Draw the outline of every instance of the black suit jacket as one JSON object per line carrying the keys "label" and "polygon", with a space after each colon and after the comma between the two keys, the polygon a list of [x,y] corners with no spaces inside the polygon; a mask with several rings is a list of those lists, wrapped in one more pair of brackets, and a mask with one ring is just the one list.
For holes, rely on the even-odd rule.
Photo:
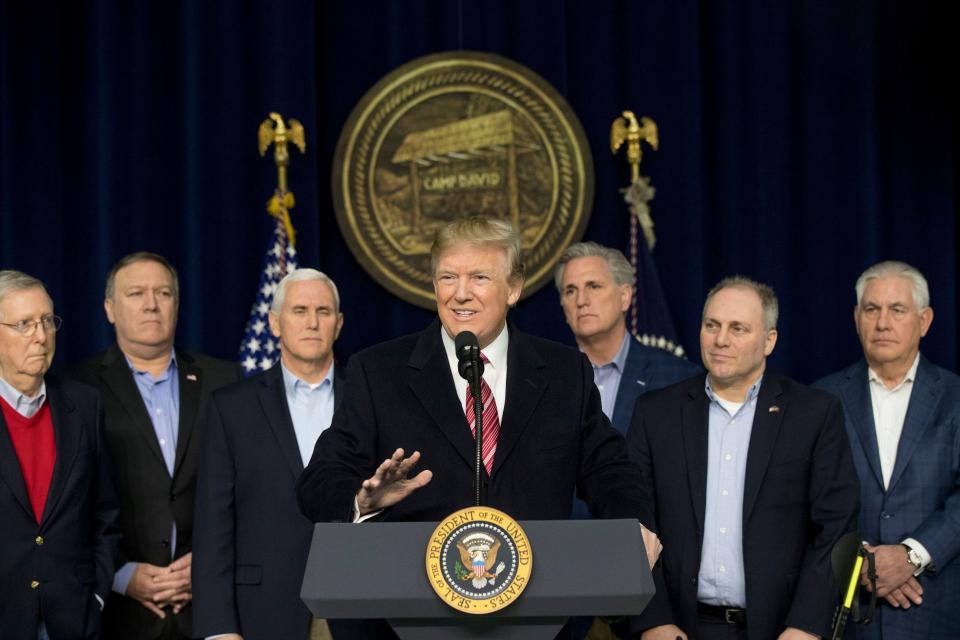
{"label": "black suit jacket", "polygon": [[[204,445],[198,483],[193,560],[194,636],[201,637],[225,633],[240,633],[245,640],[306,639],[311,615],[299,596],[313,529],[312,523],[299,512],[294,484],[304,468],[288,406],[280,364],[272,369],[215,392],[210,398]],[[339,375],[335,376],[334,395],[335,403],[342,397]]]}
{"label": "black suit jacket", "polygon": [[[743,544],[748,632],[751,639],[773,639],[789,625],[822,636],[827,635],[839,592],[831,571],[830,554],[834,544],[845,533],[856,529],[859,486],[843,424],[842,406],[834,396],[803,386],[788,378],[766,372],[759,392],[749,447],[744,487]],[[664,550],[654,576],[658,592],[633,627],[640,629],[672,623],[696,638],[696,604],[706,504],[709,402],[704,389],[704,376],[698,376],[639,398],[627,437],[631,455],[641,466],[644,486],[654,503],[656,525]]]}
{"label": "black suit jacket", "polygon": [[[473,503],[474,441],[458,397],[440,335],[441,327],[437,320],[422,332],[378,345],[352,356],[348,369],[344,400],[329,429],[320,436],[314,455],[297,486],[301,509],[313,521],[349,521],[355,496],[361,484],[398,447],[422,453],[420,468],[432,469],[433,480],[381,515],[386,520],[433,521]],[[568,519],[574,487],[597,517],[639,517],[642,505],[638,469],[628,459],[623,437],[613,429],[603,414],[589,364],[583,355],[566,346],[527,335],[510,326],[505,406],[502,412],[501,429],[491,475],[484,474],[489,504],[519,519]]]}
{"label": "black suit jacket", "polygon": [[4,420],[0,413],[0,583],[0,636],[5,640],[35,640],[41,610],[51,638],[95,638],[100,628],[100,608],[94,593],[106,601],[112,583],[118,534],[116,497],[109,473],[107,455],[102,436],[102,414],[97,392],[90,387],[50,376],[46,378],[47,392],[55,436],[56,458],[51,484],[39,526],[29,500],[17,457]]}
{"label": "black suit jacket", "polygon": [[[239,380],[240,372],[237,364],[177,349],[176,353],[180,398],[178,436],[173,478],[167,470],[152,423],[125,358],[115,344],[104,352],[70,369],[68,375],[99,388],[105,417],[105,437],[111,455],[120,502],[120,566],[127,562],[145,562],[163,567],[171,562],[170,536],[173,523],[178,527],[174,557],[180,557],[191,551],[197,470],[207,398],[213,390]],[[187,605],[177,616],[168,611],[166,619],[160,619],[133,599],[113,592],[104,611],[104,637],[128,640],[153,640],[165,625],[176,624],[183,636],[191,637],[192,606]]]}

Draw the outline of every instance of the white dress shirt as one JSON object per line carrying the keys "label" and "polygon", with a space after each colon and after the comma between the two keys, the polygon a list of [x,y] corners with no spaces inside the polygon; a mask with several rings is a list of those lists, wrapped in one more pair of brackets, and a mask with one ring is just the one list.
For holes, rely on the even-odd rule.
{"label": "white dress shirt", "polygon": [[[485,348],[480,351],[488,360],[484,365],[483,378],[491,388],[495,400],[498,416],[502,420],[504,410],[507,378],[507,357],[509,338],[507,328],[505,324],[499,335]],[[441,338],[445,350],[461,408],[466,416],[466,395],[468,383],[459,373],[454,339],[449,336],[441,325]]]}
{"label": "white dress shirt", "polygon": [[[872,408],[884,488],[888,488],[896,460],[899,442],[903,428],[919,363],[919,353],[902,381],[892,389],[888,389],[874,370],[868,368],[868,377]],[[920,542],[912,538],[907,538],[902,542],[918,553],[922,561],[920,569],[914,575],[920,575],[932,561],[930,554]]]}

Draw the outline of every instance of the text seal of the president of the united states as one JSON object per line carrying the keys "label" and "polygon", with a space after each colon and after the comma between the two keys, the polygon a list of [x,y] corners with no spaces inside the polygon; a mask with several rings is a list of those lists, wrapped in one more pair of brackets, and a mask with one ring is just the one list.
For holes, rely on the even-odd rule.
{"label": "text seal of the president of the united states", "polygon": [[428,55],[403,65],[379,81],[357,104],[341,133],[332,169],[332,188],[338,223],[354,256],[374,279],[400,298],[425,308],[435,308],[428,254],[437,228],[460,216],[481,215],[508,219],[521,234],[527,279],[523,295],[529,295],[550,280],[555,263],[566,246],[580,239],[588,220],[593,196],[592,156],[582,128],[566,101],[543,79],[522,65],[493,54],[459,51]]}

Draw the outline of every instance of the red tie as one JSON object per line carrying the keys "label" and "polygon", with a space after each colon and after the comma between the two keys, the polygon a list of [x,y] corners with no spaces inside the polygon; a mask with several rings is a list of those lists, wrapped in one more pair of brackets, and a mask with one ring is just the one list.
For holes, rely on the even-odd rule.
{"label": "red tie", "polygon": [[[481,398],[483,405],[483,435],[482,452],[483,462],[488,474],[491,473],[500,427],[495,398],[486,380],[481,377]],[[475,438],[476,432],[474,404],[469,385],[466,394],[466,419]],[[481,358],[485,363],[489,363],[487,357],[481,353]]]}

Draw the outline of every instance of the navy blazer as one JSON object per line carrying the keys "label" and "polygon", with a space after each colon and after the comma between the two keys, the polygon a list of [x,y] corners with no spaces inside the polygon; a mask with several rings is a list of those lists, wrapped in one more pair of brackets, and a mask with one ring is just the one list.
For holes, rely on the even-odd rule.
{"label": "navy blazer", "polygon": [[[304,469],[287,401],[280,364],[269,370],[212,393],[209,401],[206,429],[198,481],[193,547],[194,636],[201,637],[225,633],[239,633],[247,640],[272,640],[280,638],[306,639],[311,615],[299,596],[313,529],[312,523],[301,514],[296,501],[295,482]],[[337,404],[342,396],[340,377],[335,375],[334,398]]]}
{"label": "navy blazer", "polygon": [[47,399],[51,412],[56,444],[56,458],[51,484],[41,520],[38,526],[27,492],[17,457],[4,420],[0,413],[0,590],[0,636],[5,640],[36,640],[41,609],[50,638],[97,638],[100,628],[100,606],[93,594],[106,601],[112,584],[118,533],[117,523],[118,505],[110,475],[106,449],[103,438],[100,400],[95,389],[81,384],[48,376],[46,380]]}
{"label": "navy blazer", "polygon": [[[788,625],[826,637],[839,595],[830,564],[830,552],[843,533],[855,530],[859,489],[843,427],[843,412],[836,398],[769,371],[764,374],[757,400],[748,453],[743,502],[743,544],[748,635],[752,638],[775,639]],[[641,466],[644,486],[654,503],[657,530],[665,550],[653,574],[658,591],[645,611],[633,622],[636,630],[672,623],[680,626],[692,640],[697,637],[697,593],[706,505],[709,401],[704,388],[704,376],[697,376],[678,384],[639,398],[627,437],[631,455]]]}
{"label": "navy blazer", "polygon": [[611,422],[618,431],[625,434],[629,426],[636,400],[645,393],[677,383],[701,372],[702,368],[688,360],[674,355],[661,349],[643,345],[634,337],[631,341],[617,394]]}
{"label": "navy blazer", "polygon": [[[618,389],[611,421],[613,426],[623,435],[627,432],[637,398],[645,393],[671,385],[697,374],[702,371],[700,367],[686,359],[675,356],[664,350],[643,345],[634,336],[630,340],[627,355]],[[574,499],[573,516],[578,519],[587,519],[591,517],[588,507],[582,500]]]}
{"label": "navy blazer", "polygon": [[854,463],[861,480],[861,509],[859,523],[862,538],[874,544],[897,544],[909,536],[917,540],[931,553],[933,564],[918,578],[924,590],[922,605],[906,609],[890,607],[878,600],[877,618],[870,625],[851,625],[856,637],[897,639],[904,638],[956,638],[960,633],[960,440],[960,377],[931,363],[921,355],[902,431],[889,487],[884,490],[869,387],[867,363],[863,361],[819,381],[814,385],[836,394],[843,404]]}
{"label": "navy blazer", "polygon": [[[359,486],[398,447],[423,454],[418,469],[432,469],[433,480],[381,515],[384,520],[433,521],[473,503],[474,441],[459,400],[441,339],[438,320],[421,332],[377,345],[352,356],[348,369],[344,400],[331,425],[321,436],[311,461],[298,482],[298,494],[302,511],[313,521],[348,521]],[[623,438],[610,425],[602,411],[588,360],[574,349],[522,333],[510,325],[506,397],[497,449],[491,474],[482,473],[487,486],[488,504],[518,519],[568,519],[575,487],[598,517],[639,518],[643,505],[638,470],[628,459]]]}

